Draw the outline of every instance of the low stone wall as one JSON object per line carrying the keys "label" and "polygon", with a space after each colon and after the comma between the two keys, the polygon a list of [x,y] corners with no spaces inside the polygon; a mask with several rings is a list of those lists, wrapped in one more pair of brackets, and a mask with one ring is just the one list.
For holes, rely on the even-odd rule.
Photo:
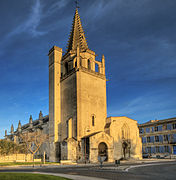
{"label": "low stone wall", "polygon": [[[33,162],[33,158],[32,154],[11,154],[13,155],[4,156],[0,156],[0,163],[5,162]],[[41,159],[34,159],[34,162],[41,162]]]}

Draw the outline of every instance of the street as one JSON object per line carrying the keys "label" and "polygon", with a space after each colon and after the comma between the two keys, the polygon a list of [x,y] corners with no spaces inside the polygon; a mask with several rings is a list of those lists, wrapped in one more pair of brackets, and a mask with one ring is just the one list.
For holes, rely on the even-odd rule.
{"label": "street", "polygon": [[58,167],[54,166],[42,167],[18,167],[0,168],[0,172],[36,172],[55,173],[59,173],[73,175],[78,175],[91,177],[95,177],[104,179],[121,180],[154,180],[158,179],[163,180],[175,180],[176,178],[176,161],[172,161],[174,162],[162,162],[139,164],[122,165],[118,167],[117,167],[110,165],[105,165],[101,168],[98,166],[84,166],[78,167],[80,166],[62,167],[58,166]]}

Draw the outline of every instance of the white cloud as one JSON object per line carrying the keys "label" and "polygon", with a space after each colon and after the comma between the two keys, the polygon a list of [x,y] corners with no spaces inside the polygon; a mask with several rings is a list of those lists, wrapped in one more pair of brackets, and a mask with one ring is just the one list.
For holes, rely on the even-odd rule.
{"label": "white cloud", "polygon": [[[102,18],[103,18],[103,15],[105,15],[107,11],[111,10],[111,9],[116,7],[117,2],[115,1],[111,1],[107,2],[103,1],[94,1],[96,2],[92,3],[91,7],[87,9],[86,15],[87,17],[92,17],[93,15],[93,19],[94,21],[97,17],[97,19]],[[91,19],[92,19],[92,18],[89,18]]]}
{"label": "white cloud", "polygon": [[48,32],[44,31],[40,31],[37,29],[41,21],[42,15],[42,7],[40,1],[41,0],[37,0],[34,2],[36,2],[33,6],[31,10],[31,12],[27,20],[21,24],[15,29],[11,32],[10,32],[8,36],[11,36],[22,33],[23,32],[27,32],[31,34],[31,35],[35,37],[35,36],[39,36],[44,34]]}
{"label": "white cloud", "polygon": [[47,17],[53,15],[56,11],[57,13],[58,9],[64,8],[69,2],[69,0],[59,0],[58,2],[51,4],[51,5],[48,9],[43,15],[45,17]]}
{"label": "white cloud", "polygon": [[42,12],[42,7],[43,9],[44,4],[42,4],[40,0],[36,0],[34,5],[32,6],[31,11],[29,15],[28,19],[23,22],[16,28],[8,34],[7,38],[21,33],[26,32],[33,36],[34,37],[41,36],[49,32],[53,27],[49,29],[50,28],[44,30],[40,30],[38,29],[40,24],[41,24],[41,21],[57,12],[60,9],[66,6],[69,2],[70,1],[61,0],[51,5],[46,12]]}
{"label": "white cloud", "polygon": [[143,116],[150,116],[153,114],[163,114],[163,110],[167,110],[167,111],[171,110],[172,105],[173,103],[176,99],[171,97],[173,95],[165,94],[164,90],[159,90],[157,91],[152,93],[148,93],[142,96],[139,96],[130,100],[127,102],[120,105],[118,104],[115,109],[115,104],[114,107],[111,109],[110,107],[110,114],[117,115],[123,115],[127,116],[131,115],[133,116],[138,114],[143,114]]}

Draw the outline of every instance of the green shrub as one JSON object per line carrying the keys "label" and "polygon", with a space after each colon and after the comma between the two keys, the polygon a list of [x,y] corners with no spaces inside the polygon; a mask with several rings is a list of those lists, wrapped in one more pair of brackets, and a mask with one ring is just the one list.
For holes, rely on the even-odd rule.
{"label": "green shrub", "polygon": [[18,145],[15,143],[11,141],[4,140],[0,140],[0,155],[8,155],[18,153],[25,153],[25,148],[23,144],[19,145]]}

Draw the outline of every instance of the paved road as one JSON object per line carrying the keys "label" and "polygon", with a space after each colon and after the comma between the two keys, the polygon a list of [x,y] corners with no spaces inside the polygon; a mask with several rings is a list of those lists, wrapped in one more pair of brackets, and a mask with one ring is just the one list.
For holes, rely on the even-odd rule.
{"label": "paved road", "polygon": [[141,179],[145,179],[148,180],[146,179],[157,180],[175,180],[176,178],[176,162],[174,163],[165,164],[155,165],[146,166],[135,168],[129,169],[129,171],[131,174],[135,174],[138,176],[136,177],[141,177]]}
{"label": "paved road", "polygon": [[36,172],[55,173],[59,173],[73,175],[79,175],[83,176],[96,177],[104,179],[121,180],[171,180],[175,180],[176,178],[176,161],[172,162],[167,162],[155,163],[141,164],[135,165],[137,164],[131,165],[124,165],[117,168],[112,166],[104,166],[103,168],[91,166],[81,167],[55,167],[57,166],[49,167],[45,167],[39,168],[41,167],[29,168],[6,168],[0,169],[0,172],[8,172],[12,171],[19,172]]}

